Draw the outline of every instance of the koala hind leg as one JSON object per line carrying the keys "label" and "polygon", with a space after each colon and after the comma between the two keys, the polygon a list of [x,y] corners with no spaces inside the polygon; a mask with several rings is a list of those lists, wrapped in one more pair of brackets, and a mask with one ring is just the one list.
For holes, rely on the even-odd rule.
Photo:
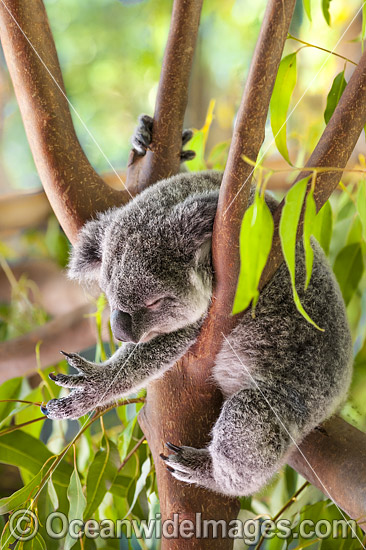
{"label": "koala hind leg", "polygon": [[235,394],[225,402],[220,415],[213,429],[212,436],[212,441],[209,447],[212,461],[212,471],[215,483],[221,493],[229,495],[245,496],[254,493],[266,484],[286,460],[287,453],[299,435],[299,427],[303,422],[303,416],[306,411],[295,410],[290,402],[285,399],[283,393],[263,388],[242,390]]}
{"label": "koala hind leg", "polygon": [[[153,118],[148,115],[141,115],[138,120],[138,125],[132,138],[132,147],[139,156],[144,156],[152,141]],[[191,150],[183,150],[183,148],[190,140],[193,136],[193,131],[189,129],[184,129],[182,135],[182,149],[180,154],[181,162],[192,160],[195,156],[195,152]]]}
{"label": "koala hind leg", "polygon": [[197,484],[222,494],[234,496],[244,496],[254,493],[262,487],[283,464],[294,440],[298,435],[298,424],[299,418],[295,419],[298,413],[279,393],[268,390],[247,389],[240,391],[226,401],[212,432],[212,442],[207,449],[197,449],[190,447],[177,447],[169,443],[168,448],[174,452],[167,457],[162,456],[173,476],[182,481]]}

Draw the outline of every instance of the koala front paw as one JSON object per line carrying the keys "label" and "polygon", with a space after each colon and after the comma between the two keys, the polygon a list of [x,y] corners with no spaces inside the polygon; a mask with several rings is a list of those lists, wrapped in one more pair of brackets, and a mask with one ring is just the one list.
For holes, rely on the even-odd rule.
{"label": "koala front paw", "polygon": [[165,462],[169,471],[177,479],[189,483],[195,483],[203,486],[210,487],[215,483],[212,476],[212,463],[210,454],[207,449],[198,449],[186,446],[179,447],[168,442],[165,445],[174,453],[167,456],[160,455]]}
{"label": "koala front paw", "polygon": [[[143,156],[145,155],[152,141],[153,118],[147,115],[141,115],[138,120],[138,125],[132,138],[132,148],[138,155]],[[193,130],[187,129],[182,132],[182,149],[180,154],[181,162],[192,160],[197,154],[192,150],[183,150],[183,147],[193,138]]]}
{"label": "koala front paw", "polygon": [[41,407],[41,412],[51,419],[76,419],[85,414],[106,403],[111,392],[113,382],[113,378],[102,365],[97,365],[86,360],[77,354],[70,354],[63,352],[69,364],[78,370],[80,374],[74,375],[55,374],[51,373],[48,377],[58,385],[72,390],[68,396],[49,401],[46,406]]}

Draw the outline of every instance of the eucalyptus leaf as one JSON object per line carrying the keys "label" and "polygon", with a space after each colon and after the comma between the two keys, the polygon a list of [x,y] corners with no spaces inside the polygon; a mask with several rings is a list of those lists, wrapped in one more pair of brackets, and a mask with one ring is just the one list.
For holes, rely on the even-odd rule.
{"label": "eucalyptus leaf", "polygon": [[262,272],[264,268],[271,248],[274,226],[272,215],[265,201],[263,196],[256,192],[253,204],[246,210],[241,227],[240,236],[240,270],[235,298],[232,313],[236,314],[246,309],[252,300],[254,308],[259,296],[258,286]]}
{"label": "eucalyptus leaf", "polygon": [[294,301],[298,310],[305,319],[319,330],[322,330],[309,316],[301,304],[295,285],[295,263],[296,241],[297,229],[304,201],[308,181],[309,177],[306,177],[295,184],[287,193],[280,221],[279,230],[282,250],[290,275]]}
{"label": "eucalyptus leaf", "polygon": [[324,114],[324,118],[327,125],[328,123],[347,85],[347,83],[344,77],[344,70],[335,77],[331,88],[327,97],[327,101],[326,108]]}
{"label": "eucalyptus leaf", "polygon": [[333,221],[333,215],[331,206],[328,200],[319,211],[316,216],[313,227],[313,235],[322,247],[326,255],[329,255],[330,244],[332,235]]}
{"label": "eucalyptus leaf", "polygon": [[37,532],[36,536],[31,539],[27,541],[25,541],[19,545],[19,550],[47,550],[47,546],[46,543],[39,532],[38,534]]}
{"label": "eucalyptus leaf", "polygon": [[316,206],[312,189],[308,194],[306,198],[306,204],[304,216],[303,240],[305,256],[306,273],[305,290],[307,289],[310,282],[312,271],[314,257],[314,253],[311,244],[311,237],[313,230],[314,224],[316,217]]}
{"label": "eucalyptus leaf", "polygon": [[8,497],[0,499],[0,515],[8,513],[23,505],[33,496],[35,488],[39,485],[42,478],[42,472],[40,471],[29,483]]}
{"label": "eucalyptus leaf", "polygon": [[366,180],[360,182],[358,190],[357,199],[357,210],[362,223],[362,235],[365,242],[366,242]]}
{"label": "eucalyptus leaf", "polygon": [[[67,492],[68,499],[70,504],[68,516],[69,523],[74,520],[82,520],[83,516],[86,506],[86,499],[83,492],[82,487],[77,469],[75,467],[71,477],[69,486]],[[67,534],[64,546],[64,550],[69,550],[77,543],[77,539],[71,537],[70,534]]]}
{"label": "eucalyptus leaf", "polygon": [[288,163],[291,164],[287,147],[286,132],[287,113],[289,108],[290,101],[296,82],[296,53],[292,53],[282,59],[279,68],[276,79],[270,104],[271,124],[273,134],[278,150]]}
{"label": "eucalyptus leaf", "polygon": [[[13,399],[17,399],[19,396],[22,384],[22,378],[18,377],[5,381],[0,387],[0,400]],[[19,407],[19,403],[11,402],[0,402],[0,420],[2,420],[8,416],[13,410]]]}
{"label": "eucalyptus leaf", "polygon": [[328,25],[330,26],[330,15],[329,11],[330,3],[331,0],[322,0],[322,9],[323,15]]}
{"label": "eucalyptus leaf", "polygon": [[[44,464],[52,455],[45,445],[39,440],[21,430],[16,431],[0,436],[0,462],[20,467],[35,475],[41,470]],[[72,470],[71,466],[64,461],[62,461],[55,470],[53,476],[54,483],[68,487],[70,477]]]}
{"label": "eucalyptus leaf", "polygon": [[57,510],[59,506],[59,502],[57,493],[54,486],[52,479],[52,475],[51,475],[48,481],[48,493],[54,510]]}
{"label": "eucalyptus leaf", "polygon": [[338,254],[335,260],[333,268],[335,275],[340,286],[345,303],[347,306],[357,289],[363,273],[364,266],[362,252],[362,247],[361,243],[351,243],[353,244],[346,245]]}
{"label": "eucalyptus leaf", "polygon": [[303,0],[303,4],[305,12],[310,22],[312,21],[311,12],[311,0]]}
{"label": "eucalyptus leaf", "polygon": [[87,487],[87,506],[84,515],[85,520],[89,519],[101,503],[107,491],[109,491],[117,475],[120,461],[117,447],[112,441],[103,436],[102,445],[96,454],[88,472],[86,485]]}

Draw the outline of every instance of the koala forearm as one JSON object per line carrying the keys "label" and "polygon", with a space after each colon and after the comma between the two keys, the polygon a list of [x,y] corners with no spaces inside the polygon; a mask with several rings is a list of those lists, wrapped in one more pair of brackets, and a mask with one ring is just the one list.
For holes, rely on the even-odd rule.
{"label": "koala forearm", "polygon": [[147,382],[163,375],[179,358],[183,356],[197,338],[200,326],[199,322],[174,332],[158,336],[146,343],[134,345],[130,344],[125,345],[118,349],[115,354],[101,365],[105,368],[111,369],[110,379],[111,387],[110,391],[115,396],[121,396],[132,393],[145,386]]}

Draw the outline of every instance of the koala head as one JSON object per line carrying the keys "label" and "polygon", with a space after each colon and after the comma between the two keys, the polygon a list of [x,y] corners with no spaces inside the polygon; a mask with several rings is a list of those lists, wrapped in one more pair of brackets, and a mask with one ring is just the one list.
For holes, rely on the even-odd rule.
{"label": "koala head", "polygon": [[111,311],[111,325],[114,336],[119,340],[131,342],[145,342],[160,334],[172,332],[200,319],[207,312],[212,292],[211,238],[218,197],[214,192],[191,195],[181,202],[167,201],[147,190],[125,206],[108,211],[85,225],[81,231],[69,263],[69,277],[84,283],[96,282],[107,297]]}

